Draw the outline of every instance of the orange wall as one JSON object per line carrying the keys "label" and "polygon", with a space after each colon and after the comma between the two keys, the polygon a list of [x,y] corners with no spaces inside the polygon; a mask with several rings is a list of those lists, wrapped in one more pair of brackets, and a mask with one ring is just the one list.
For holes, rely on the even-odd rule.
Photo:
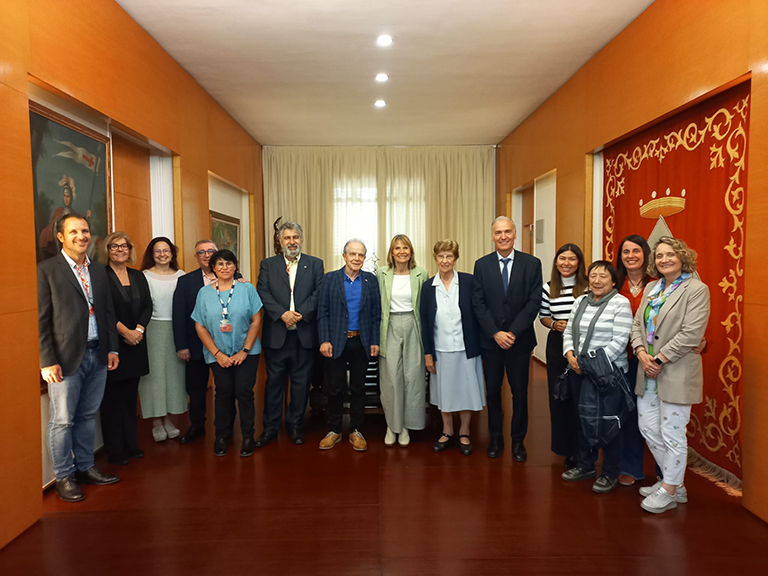
{"label": "orange wall", "polygon": [[263,252],[261,148],[181,67],[112,0],[3,0],[0,4],[0,124],[4,135],[0,140],[0,170],[5,183],[0,189],[7,222],[0,230],[0,244],[14,247],[13,282],[0,282],[0,347],[13,362],[6,363],[0,383],[0,449],[9,464],[0,468],[0,485],[13,487],[12,494],[0,499],[0,548],[41,517],[41,481],[37,325],[32,184],[27,87],[29,79],[113,119],[115,124],[135,135],[158,142],[175,153],[174,175],[180,183],[181,219],[177,221],[177,236],[184,239],[181,247],[191,268],[194,240],[210,235],[208,215],[208,174],[209,170],[254,195],[252,247],[254,269]]}
{"label": "orange wall", "polygon": [[506,206],[506,193],[553,169],[557,169],[557,245],[570,241],[591,245],[591,176],[585,156],[593,150],[750,71],[752,75],[751,134],[748,175],[747,228],[744,367],[743,458],[744,506],[768,521],[768,462],[762,449],[768,445],[768,356],[762,350],[760,328],[768,322],[768,306],[760,296],[768,279],[768,269],[756,256],[768,242],[768,169],[764,160],[768,157],[768,33],[768,2],[744,0],[719,0],[713,3],[696,0],[658,0],[591,60],[499,145],[497,171],[497,207]]}

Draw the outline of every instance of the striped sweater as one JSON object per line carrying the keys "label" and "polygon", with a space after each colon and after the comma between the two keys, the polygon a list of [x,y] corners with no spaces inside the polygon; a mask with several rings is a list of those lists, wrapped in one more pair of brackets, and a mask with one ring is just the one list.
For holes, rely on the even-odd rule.
{"label": "striped sweater", "polygon": [[576,278],[577,277],[573,276],[568,278],[563,278],[563,289],[561,295],[555,299],[550,299],[550,282],[544,283],[542,291],[542,302],[539,314],[541,318],[551,318],[555,321],[568,320],[575,299],[572,293]]}
{"label": "striped sweater", "polygon": [[[628,364],[626,348],[628,343],[633,321],[629,299],[617,293],[609,302],[596,323],[595,330],[589,345],[588,351],[604,348],[607,358],[613,362],[626,373],[628,369]],[[569,351],[574,351],[572,328],[573,319],[580,303],[585,296],[580,296],[575,302],[568,319],[568,324],[563,334],[563,350],[564,356]],[[587,305],[579,325],[579,353],[585,352],[582,348],[592,319],[598,307]]]}

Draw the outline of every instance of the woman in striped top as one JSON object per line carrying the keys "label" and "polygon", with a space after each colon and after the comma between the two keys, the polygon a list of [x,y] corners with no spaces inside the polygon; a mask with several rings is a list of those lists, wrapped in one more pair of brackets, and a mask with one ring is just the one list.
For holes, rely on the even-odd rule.
{"label": "woman in striped top", "polygon": [[547,373],[549,389],[549,401],[551,420],[551,450],[556,454],[565,457],[565,468],[574,467],[577,451],[577,436],[578,418],[571,399],[565,401],[553,399],[553,386],[568,364],[563,354],[563,335],[575,298],[573,294],[580,295],[585,293],[588,285],[583,254],[580,248],[574,244],[565,244],[559,248],[554,258],[550,280],[543,285],[542,303],[540,311],[540,321],[550,332],[547,339],[546,350]]}
{"label": "woman in striped top", "polygon": [[[589,293],[576,299],[563,336],[563,350],[571,368],[578,376],[582,373],[578,360],[581,354],[603,349],[609,361],[626,373],[628,368],[626,349],[632,327],[633,317],[628,299],[617,292],[616,286],[618,278],[616,268],[609,262],[601,260],[592,263],[588,270]],[[593,484],[593,492],[606,493],[617,487],[623,450],[623,434],[620,430],[615,438],[603,447],[603,463],[601,476]],[[579,425],[577,465],[563,473],[562,479],[572,481],[595,478],[595,465],[598,455],[598,448],[591,448]],[[580,378],[574,378],[571,394],[577,405],[581,385]],[[588,342],[587,337],[592,321],[597,316],[593,332]],[[580,305],[586,298],[586,306]]]}

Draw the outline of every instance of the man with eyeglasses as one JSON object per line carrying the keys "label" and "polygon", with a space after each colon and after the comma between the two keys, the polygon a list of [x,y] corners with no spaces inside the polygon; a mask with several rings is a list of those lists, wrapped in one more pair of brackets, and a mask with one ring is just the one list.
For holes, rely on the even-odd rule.
{"label": "man with eyeglasses", "polygon": [[83,216],[71,211],[56,222],[57,238],[63,247],[59,254],[40,263],[37,270],[40,362],[41,375],[48,385],[50,412],[47,442],[56,479],[56,492],[63,501],[76,502],[85,499],[80,484],[108,485],[119,481],[118,477],[100,472],[94,464],[95,416],[103,398],[108,370],[115,370],[119,363],[116,321],[107,274],[103,266],[89,259],[86,254],[91,238],[89,224]]}
{"label": "man with eyeglasses", "polygon": [[268,445],[277,437],[281,422],[286,378],[290,377],[290,403],[285,416],[286,426],[291,442],[298,445],[304,443],[303,421],[308,401],[315,354],[318,344],[316,316],[318,303],[324,272],[323,262],[318,258],[302,253],[303,229],[297,222],[285,222],[280,226],[278,233],[282,254],[265,259],[261,262],[257,289],[266,313],[263,324],[263,341],[267,375],[263,420],[263,432],[256,441],[256,446],[260,448]]}
{"label": "man with eyeglasses", "polygon": [[203,346],[196,332],[195,323],[191,318],[199,290],[214,283],[216,278],[209,265],[210,258],[218,250],[214,242],[208,239],[198,240],[195,246],[195,258],[199,264],[199,268],[179,278],[173,297],[173,311],[172,315],[174,339],[178,357],[186,362],[186,390],[189,397],[189,407],[190,427],[180,439],[181,444],[189,443],[205,435],[206,407],[206,396],[210,369],[203,358]]}

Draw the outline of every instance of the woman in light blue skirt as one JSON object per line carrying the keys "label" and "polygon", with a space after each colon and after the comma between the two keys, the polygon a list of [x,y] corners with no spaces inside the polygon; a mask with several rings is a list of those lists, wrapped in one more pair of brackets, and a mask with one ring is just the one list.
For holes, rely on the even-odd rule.
{"label": "woman in light blue skirt", "polygon": [[469,433],[472,412],[482,410],[485,405],[484,383],[481,358],[480,330],[474,315],[471,301],[473,280],[471,274],[456,272],[454,268],[459,255],[459,244],[452,240],[443,240],[435,244],[433,252],[440,273],[425,282],[422,288],[420,311],[426,367],[430,373],[430,402],[441,410],[443,423],[443,433],[434,445],[434,452],[441,452],[453,445],[454,429],[454,413],[460,413],[459,449],[463,455],[470,455],[473,449]]}

